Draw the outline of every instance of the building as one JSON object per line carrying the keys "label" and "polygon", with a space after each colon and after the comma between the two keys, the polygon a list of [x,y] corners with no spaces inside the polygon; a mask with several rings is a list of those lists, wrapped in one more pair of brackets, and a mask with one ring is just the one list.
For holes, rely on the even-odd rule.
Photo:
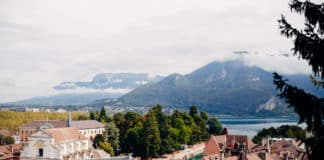
{"label": "building", "polygon": [[44,159],[48,160],[67,159],[89,159],[93,158],[94,149],[91,147],[91,143],[89,139],[88,139],[78,131],[76,129],[69,127],[71,128],[61,128],[41,129],[34,133],[29,136],[27,144],[21,153],[21,160],[31,160]]}
{"label": "building", "polygon": [[79,121],[72,121],[72,127],[76,129],[82,134],[86,137],[89,138],[93,138],[97,135],[99,134],[103,134],[105,131],[105,125],[95,120],[83,120]]}
{"label": "building", "polygon": [[216,136],[212,135],[209,140],[206,144],[204,151],[204,158],[202,158],[206,160],[225,159],[234,159],[247,160],[248,154],[255,145],[246,135],[230,135],[228,134],[228,130],[225,128],[223,132],[225,134],[223,135]]}
{"label": "building", "polygon": [[0,146],[0,160],[19,160],[20,153],[22,149],[22,145],[20,144],[11,144],[9,145],[4,145]]}
{"label": "building", "polygon": [[19,136],[22,143],[24,143],[28,141],[28,138],[30,134],[35,133],[38,129],[43,128],[62,128],[66,127],[66,121],[58,120],[36,120],[23,125],[19,127]]}
{"label": "building", "polygon": [[105,130],[105,125],[95,120],[88,120],[72,121],[71,116],[70,112],[69,115],[66,121],[62,120],[38,120],[30,122],[19,127],[19,136],[22,143],[28,142],[28,138],[30,134],[35,133],[38,129],[45,128],[60,128],[71,127],[76,129],[77,130],[87,138],[93,138],[98,134],[103,134]]}
{"label": "building", "polygon": [[268,137],[263,139],[261,144],[254,147],[253,147],[251,151],[256,154],[260,157],[265,160],[279,159],[300,160],[307,160],[306,151],[303,143],[301,143],[289,138],[270,138]]}

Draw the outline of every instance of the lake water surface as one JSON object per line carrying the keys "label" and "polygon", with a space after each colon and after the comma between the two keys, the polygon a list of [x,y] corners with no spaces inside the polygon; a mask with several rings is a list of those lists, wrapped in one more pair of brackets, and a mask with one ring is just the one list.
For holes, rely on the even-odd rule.
{"label": "lake water surface", "polygon": [[[220,120],[223,126],[228,128],[229,134],[238,135],[246,135],[251,138],[256,135],[258,131],[262,130],[263,128],[278,127],[282,125],[298,125],[297,120],[291,119],[275,119],[270,118],[260,119],[261,118],[255,119],[233,118],[221,118],[218,120]],[[304,124],[300,124],[300,126],[304,128],[307,126]]]}

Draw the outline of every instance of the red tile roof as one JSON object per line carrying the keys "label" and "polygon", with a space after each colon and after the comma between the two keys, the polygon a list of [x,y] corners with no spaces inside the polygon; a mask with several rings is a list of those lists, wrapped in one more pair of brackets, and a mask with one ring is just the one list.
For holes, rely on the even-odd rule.
{"label": "red tile roof", "polygon": [[254,143],[250,140],[249,140],[247,136],[241,135],[225,135],[213,136],[213,134],[210,138],[210,140],[208,141],[204,150],[204,155],[209,156],[207,155],[211,155],[220,154],[220,151],[226,149],[224,148],[229,148],[233,150],[234,150],[234,147],[235,143],[243,144],[247,146],[247,149],[251,149],[254,145]]}
{"label": "red tile roof", "polygon": [[0,160],[9,159],[15,157],[14,154],[15,153],[20,153],[20,152],[22,149],[22,145],[20,144],[9,144],[11,145],[6,145],[0,146]]}
{"label": "red tile roof", "polygon": [[54,144],[57,144],[67,142],[73,141],[84,140],[86,139],[85,136],[80,133],[76,129],[72,128],[51,128],[53,129],[48,129],[44,130],[45,132],[46,133],[50,135],[54,138]]}
{"label": "red tile roof", "polygon": [[207,156],[213,155],[218,154],[216,155],[220,154],[221,148],[219,146],[219,142],[216,138],[216,137],[212,135],[210,138],[210,139],[207,143],[204,150],[204,155]]}

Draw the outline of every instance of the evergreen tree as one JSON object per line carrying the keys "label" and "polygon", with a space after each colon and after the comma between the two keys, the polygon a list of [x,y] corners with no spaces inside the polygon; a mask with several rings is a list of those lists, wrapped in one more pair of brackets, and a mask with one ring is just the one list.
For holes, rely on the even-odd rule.
{"label": "evergreen tree", "polygon": [[161,143],[160,134],[157,121],[155,115],[151,113],[149,113],[146,115],[146,119],[143,125],[143,127],[140,133],[140,138],[144,139],[141,142],[143,147],[141,156],[144,157],[156,157],[159,155],[160,151],[160,145]]}
{"label": "evergreen tree", "polygon": [[108,116],[107,115],[104,107],[102,107],[98,118],[98,121],[103,122],[107,122],[108,120]]}
{"label": "evergreen tree", "polygon": [[[307,61],[312,68],[313,74],[311,79],[313,83],[322,89],[324,87],[323,83],[324,75],[324,8],[324,3],[318,4],[307,1],[292,0],[289,6],[292,11],[304,15],[305,19],[305,28],[302,30],[298,30],[288,23],[288,22],[283,15],[279,21],[279,27],[281,31],[281,34],[294,40],[294,46],[293,50],[295,55]],[[324,98],[321,98],[306,92],[298,87],[291,85],[278,74],[274,72],[274,83],[277,87],[280,97],[286,100],[290,107],[293,107],[295,111],[299,114],[300,118],[299,123],[306,122],[308,131],[312,132],[313,136],[305,140],[308,159],[315,160],[320,159],[324,157],[324,127],[323,123],[324,111]]]}

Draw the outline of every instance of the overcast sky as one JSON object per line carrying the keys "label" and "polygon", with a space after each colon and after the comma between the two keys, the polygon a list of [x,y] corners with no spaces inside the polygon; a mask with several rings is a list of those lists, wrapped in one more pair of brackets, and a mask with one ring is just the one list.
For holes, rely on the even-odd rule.
{"label": "overcast sky", "polygon": [[130,72],[166,75],[174,72],[186,74],[214,60],[222,61],[234,58],[232,51],[246,50],[253,54],[242,57],[247,64],[259,66],[267,70],[276,71],[280,69],[280,73],[309,73],[310,70],[305,63],[292,56],[286,57],[279,54],[289,53],[293,43],[279,34],[277,19],[283,14],[287,15],[288,20],[301,25],[304,19],[291,15],[286,0],[198,0],[194,1],[188,0],[135,0],[75,1],[57,0],[53,1],[35,0],[22,1],[16,0],[0,0],[0,103],[37,96],[52,95],[60,92],[51,88],[64,81],[77,81],[90,80],[96,73],[111,72]]}

